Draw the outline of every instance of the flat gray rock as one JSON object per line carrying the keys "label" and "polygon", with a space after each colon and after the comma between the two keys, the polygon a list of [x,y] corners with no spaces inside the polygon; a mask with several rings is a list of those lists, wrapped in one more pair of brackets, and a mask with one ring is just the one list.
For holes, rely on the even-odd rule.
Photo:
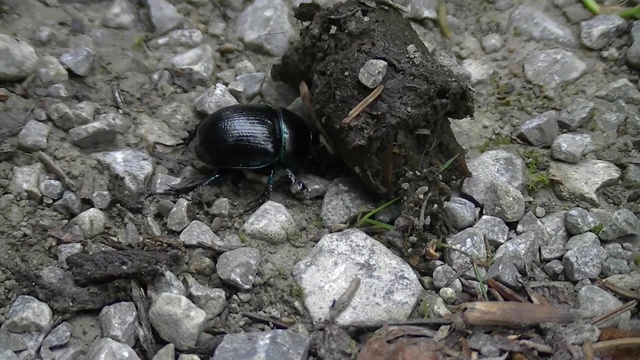
{"label": "flat gray rock", "polygon": [[311,342],[309,337],[292,331],[284,330],[270,330],[272,331],[231,334],[226,335],[213,354],[212,360],[232,360],[263,359],[294,360],[301,360],[306,359]]}
{"label": "flat gray rock", "polygon": [[525,35],[527,35],[537,41],[549,40],[569,47],[578,47],[578,41],[570,29],[557,22],[546,14],[530,6],[521,5],[512,12],[509,21],[509,26],[512,28],[516,27]]}
{"label": "flat gray rock", "polygon": [[576,200],[585,201],[595,206],[600,206],[600,202],[596,193],[600,189],[606,186],[614,185],[620,177],[622,172],[618,167],[613,164],[606,161],[598,160],[584,160],[575,164],[571,164],[553,161],[550,162],[549,175],[560,180],[562,184],[554,184],[554,190],[559,197],[564,200]]}
{"label": "flat gray rock", "polygon": [[0,34],[0,59],[0,81],[5,81],[7,82],[20,80],[25,78],[37,70],[38,58],[33,47],[26,42],[20,41],[11,36]]}
{"label": "flat gray rock", "polygon": [[516,132],[516,136],[527,141],[532,145],[538,147],[547,147],[551,145],[559,133],[559,129],[557,119],[558,115],[556,111],[547,111],[523,123]]}
{"label": "flat gray rock", "polygon": [[282,243],[289,239],[294,241],[299,234],[295,221],[284,205],[273,201],[267,201],[256,210],[242,226],[240,230],[240,236],[274,244]]}
{"label": "flat gray rock", "polygon": [[528,81],[536,85],[549,89],[553,89],[561,85],[571,83],[585,74],[587,67],[583,61],[571,52],[563,49],[552,49],[537,51],[531,54],[524,63],[524,74]]}
{"label": "flat gray rock", "polygon": [[296,282],[303,288],[305,305],[315,324],[326,320],[332,303],[342,295],[355,277],[360,278],[360,284],[352,300],[346,308],[336,319],[338,325],[347,325],[357,322],[377,322],[406,320],[416,304],[422,287],[417,276],[409,265],[379,242],[373,239],[360,230],[351,229],[337,233],[333,233],[323,236],[307,257],[294,266],[293,275]]}

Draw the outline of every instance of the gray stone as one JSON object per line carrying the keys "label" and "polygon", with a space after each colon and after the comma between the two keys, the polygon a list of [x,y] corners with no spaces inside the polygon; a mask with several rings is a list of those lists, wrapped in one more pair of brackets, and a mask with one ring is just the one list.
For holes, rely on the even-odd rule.
{"label": "gray stone", "polygon": [[590,232],[588,232],[581,234],[572,236],[567,242],[564,247],[567,251],[573,249],[583,246],[599,246],[601,245],[600,241],[596,235]]}
{"label": "gray stone", "polygon": [[229,199],[225,198],[217,198],[209,209],[209,213],[213,215],[219,217],[226,218],[230,215],[229,214],[231,207],[231,202]]}
{"label": "gray stone", "polygon": [[323,178],[310,174],[301,174],[297,176],[297,181],[302,182],[305,186],[307,190],[306,192],[300,192],[296,183],[291,184],[290,189],[293,194],[298,198],[302,200],[313,199],[323,197],[326,193],[330,182]]}
{"label": "gray stone", "polygon": [[[579,310],[583,311],[592,316],[598,316],[606,313],[614,309],[623,305],[621,301],[616,296],[597,286],[593,285],[586,285],[579,290],[576,300],[576,306]],[[617,327],[620,322],[630,319],[630,310],[623,313],[600,325],[599,328],[610,327]]]}
{"label": "gray stone", "polygon": [[82,208],[82,200],[75,192],[69,191],[64,191],[62,198],[62,202],[66,207],[69,212],[73,215],[77,215],[81,212]]}
{"label": "gray stone", "polygon": [[142,138],[147,144],[161,144],[167,146],[174,146],[180,144],[181,140],[177,139],[171,135],[171,130],[168,124],[162,121],[160,121],[145,114],[139,114],[137,117],[137,130],[135,134]]}
{"label": "gray stone", "polygon": [[153,360],[175,360],[175,346],[172,344],[168,344],[159,350],[153,358]]}
{"label": "gray stone", "polygon": [[575,164],[571,164],[553,161],[551,161],[549,171],[549,176],[559,179],[562,183],[561,186],[554,183],[554,190],[559,197],[564,200],[578,200],[585,201],[595,206],[601,206],[596,192],[603,187],[616,184],[621,175],[621,170],[613,164],[602,160],[583,160]]}
{"label": "gray stone", "polygon": [[52,120],[57,127],[63,130],[69,130],[75,126],[75,118],[73,113],[67,105],[63,103],[55,103],[47,107],[47,114],[48,118]]}
{"label": "gray stone", "polygon": [[[456,272],[465,271],[464,274],[467,278],[475,279],[476,278],[469,255],[479,259],[486,259],[487,253],[484,241],[484,233],[478,229],[472,228],[468,228],[460,232],[447,238],[447,243],[450,247],[446,249],[447,262]],[[484,275],[484,269],[479,268],[481,275]],[[456,251],[455,249],[463,251]]]}
{"label": "gray stone", "polygon": [[612,217],[607,222],[603,223],[603,230],[598,234],[600,238],[605,241],[611,241],[629,235],[638,235],[640,223],[634,213],[627,209],[619,209],[613,213]]}
{"label": "gray stone", "polygon": [[93,121],[95,113],[99,106],[97,103],[89,101],[84,101],[74,105],[71,109],[73,114],[77,125],[85,125]]}
{"label": "gray stone", "polygon": [[539,50],[530,55],[524,63],[524,74],[527,80],[532,83],[550,90],[566,84],[570,84],[582,76],[586,71],[587,67],[585,63],[573,53],[563,49]]}
{"label": "gray stone", "polygon": [[201,44],[203,39],[203,35],[201,31],[197,29],[178,29],[170,32],[165,36],[156,38],[152,40],[148,43],[149,47],[153,49],[157,49],[164,46],[170,46],[174,47],[178,46],[189,47],[196,47]]}
{"label": "gray stone", "polygon": [[603,262],[602,267],[602,275],[606,276],[610,276],[620,274],[627,274],[630,270],[629,264],[626,260],[609,257]]}
{"label": "gray stone", "polygon": [[494,256],[495,261],[504,256],[509,257],[517,269],[522,273],[527,273],[527,268],[531,268],[531,264],[540,264],[540,255],[539,250],[540,246],[535,239],[535,236],[533,232],[526,232],[506,242],[498,248]]}
{"label": "gray stone", "polygon": [[133,122],[127,117],[122,114],[115,112],[117,113],[109,113],[100,115],[96,117],[96,122],[103,122],[109,125],[112,130],[119,134],[129,134],[129,129],[133,126]]}
{"label": "gray stone", "polygon": [[116,341],[110,338],[102,338],[95,341],[89,350],[86,359],[105,360],[113,359],[118,360],[140,360],[140,358],[137,354],[134,349],[127,345]]}
{"label": "gray stone", "polygon": [[410,0],[407,5],[408,9],[408,13],[407,17],[413,20],[419,20],[430,19],[434,20],[437,19],[437,8],[438,4],[437,0]]}
{"label": "gray stone", "polygon": [[236,77],[236,73],[234,69],[228,69],[217,73],[216,76],[217,79],[222,80],[223,84],[227,85],[234,81]]}
{"label": "gray stone", "polygon": [[189,288],[189,296],[200,309],[204,310],[207,315],[207,320],[213,319],[223,311],[227,305],[225,290],[218,288],[213,289],[199,284],[197,282],[193,282]]}
{"label": "gray stone", "polygon": [[56,252],[57,257],[58,261],[63,268],[69,268],[65,260],[70,256],[82,252],[83,246],[79,243],[71,243],[69,244],[62,244],[58,245]]}
{"label": "gray stone", "polygon": [[628,26],[626,20],[614,14],[601,14],[581,23],[580,24],[581,32],[580,37],[583,44],[587,47],[593,50],[600,50],[611,44],[616,38],[626,32]]}
{"label": "gray stone", "polygon": [[[266,74],[263,72],[256,72],[254,73],[239,75],[235,78],[237,79],[229,85],[229,92],[238,99],[239,99],[243,102],[249,102],[255,98],[260,92],[262,88]],[[242,89],[240,92],[236,92],[232,91],[232,83],[242,84]]]}
{"label": "gray stone", "polygon": [[194,220],[182,231],[179,238],[181,242],[187,246],[193,246],[209,248],[217,250],[220,249],[220,238],[215,234],[213,232],[209,226],[198,220]]}
{"label": "gray stone", "polygon": [[562,9],[565,16],[571,23],[578,24],[583,21],[591,19],[593,17],[593,13],[586,8],[582,3],[575,3],[570,6],[568,6]]}
{"label": "gray stone", "polygon": [[260,260],[260,251],[254,248],[244,247],[226,252],[218,257],[218,262],[216,266],[218,274],[223,281],[241,290],[247,290],[251,289],[257,273]]}
{"label": "gray stone", "polygon": [[309,312],[314,323],[325,321],[333,302],[340,297],[355,277],[359,278],[361,282],[352,301],[347,305],[345,310],[336,317],[336,324],[347,325],[357,322],[372,322],[403,321],[407,319],[417,302],[422,288],[417,276],[408,264],[383,245],[357,229],[349,229],[344,231],[323,236],[307,257],[294,266],[293,277],[302,288],[304,293],[304,303]]}
{"label": "gray stone", "polygon": [[502,219],[493,216],[483,215],[473,227],[477,229],[484,233],[484,236],[491,246],[497,248],[505,242],[506,242],[508,236],[509,228]]}
{"label": "gray stone", "polygon": [[181,179],[170,175],[162,174],[154,174],[152,179],[150,188],[151,192],[157,194],[165,192],[170,190],[174,187],[180,183]]}
{"label": "gray stone", "polygon": [[527,35],[537,41],[542,41],[549,40],[568,47],[578,47],[578,41],[570,29],[557,22],[547,15],[530,6],[521,5],[512,12],[508,22],[511,29],[516,28],[523,34]]}
{"label": "gray stone", "polygon": [[623,183],[626,187],[636,189],[640,188],[640,165],[636,164],[628,164],[624,172],[623,177]]}
{"label": "gray stone", "polygon": [[545,246],[541,246],[540,251],[540,257],[542,261],[548,261],[560,258],[564,255],[566,251],[564,246],[560,245],[547,245]]}
{"label": "gray stone", "polygon": [[388,66],[387,62],[383,60],[374,59],[370,59],[364,64],[360,70],[358,75],[360,82],[372,90],[382,83]]}
{"label": "gray stone", "polygon": [[634,40],[632,44],[628,49],[626,55],[626,59],[628,64],[637,69],[640,68],[640,41],[636,40]]}
{"label": "gray stone", "polygon": [[373,207],[374,204],[372,200],[359,183],[356,182],[349,178],[338,178],[331,182],[322,203],[321,216],[323,224],[327,228],[331,228],[337,224],[346,223],[349,219],[358,214],[361,209],[369,207]]}
{"label": "gray stone", "polygon": [[467,165],[473,177],[465,179],[463,185],[462,192],[470,196],[477,202],[482,205],[484,203],[488,187],[489,187],[491,180],[500,180],[505,182],[522,191],[525,189],[524,163],[521,157],[505,150],[489,150],[476,157],[467,161]]}
{"label": "gray stone", "polygon": [[106,214],[102,211],[96,208],[91,208],[79,214],[69,222],[70,226],[78,225],[82,231],[85,238],[91,239],[101,234],[105,230],[107,219]]}
{"label": "gray stone", "polygon": [[176,201],[176,203],[170,212],[167,218],[167,228],[176,232],[179,232],[186,228],[189,223],[188,211],[189,201],[181,198]]}
{"label": "gray stone", "polygon": [[610,102],[621,101],[628,104],[640,105],[640,90],[626,78],[622,78],[612,82],[607,85],[601,90],[596,92],[595,96]]}
{"label": "gray stone", "polygon": [[4,54],[0,58],[0,82],[8,82],[17,81],[27,77],[37,70],[38,58],[33,48],[27,43],[5,34],[0,34],[0,54]]}
{"label": "gray stone", "polygon": [[299,233],[296,226],[295,221],[286,208],[282,204],[272,201],[267,201],[256,210],[243,225],[240,230],[240,236],[274,244],[279,244],[296,237]]}
{"label": "gray stone", "polygon": [[288,48],[290,39],[294,36],[295,32],[291,24],[288,19],[288,6],[281,0],[255,0],[252,4],[246,7],[239,16],[236,22],[236,36],[244,43],[246,48],[269,55],[278,57],[283,55]]}
{"label": "gray stone", "polygon": [[52,330],[42,342],[42,347],[46,348],[59,347],[67,344],[71,337],[71,325],[67,322],[62,322]]}
{"label": "gray stone", "polygon": [[133,302],[119,302],[103,308],[99,315],[103,336],[108,337],[114,340],[128,345],[132,347],[135,345],[136,339],[137,312],[136,307]]}
{"label": "gray stone", "polygon": [[456,293],[452,288],[446,287],[445,288],[441,288],[439,292],[440,297],[448,304],[453,304],[457,301],[457,297]]}
{"label": "gray stone", "polygon": [[261,90],[261,95],[264,102],[271,104],[274,106],[285,107],[289,107],[299,96],[299,91],[294,90],[289,86],[279,81],[275,81],[270,75],[266,77]]}
{"label": "gray stone", "polygon": [[183,283],[170,271],[166,270],[154,278],[153,287],[153,292],[150,291],[150,293],[153,297],[157,296],[162,293],[166,293],[178,295],[185,296],[187,295],[187,291]]}
{"label": "gray stone", "polygon": [[500,34],[496,33],[491,33],[484,36],[481,40],[481,44],[484,51],[487,54],[493,53],[498,51],[503,48],[504,44],[504,39]]}
{"label": "gray stone", "polygon": [[96,208],[104,210],[105,209],[109,206],[112,200],[111,194],[107,191],[95,191],[92,195],[91,199],[93,204]]}
{"label": "gray stone", "polygon": [[605,105],[603,110],[599,111],[596,117],[596,122],[600,130],[606,133],[617,134],[621,126],[629,117],[627,104],[621,100],[616,100],[611,104]]}
{"label": "gray stone", "polygon": [[557,111],[547,111],[523,123],[518,129],[515,135],[525,140],[537,147],[545,147],[550,146],[558,135],[559,131],[557,120]]}
{"label": "gray stone", "polygon": [[39,189],[39,178],[44,171],[44,168],[42,164],[38,162],[30,165],[14,167],[10,184],[9,185],[9,189],[14,196],[18,196],[21,194],[26,193],[28,198],[36,201],[40,201],[42,195]]}
{"label": "gray stone", "polygon": [[105,121],[96,121],[88,124],[75,127],[69,130],[69,136],[72,142],[79,147],[86,148],[98,145],[112,143],[115,139],[117,135],[117,131],[114,128],[112,123]]}
{"label": "gray stone", "polygon": [[195,108],[190,104],[178,102],[172,102],[165,105],[156,113],[156,117],[160,118],[176,133],[180,133],[184,132],[185,124],[190,122],[196,119],[198,114]]}
{"label": "gray stone", "polygon": [[525,215],[525,202],[522,193],[517,189],[505,182],[497,180],[491,182],[487,190],[486,196],[484,200],[484,210],[487,215],[498,217],[506,222],[512,222],[519,221]]}
{"label": "gray stone", "polygon": [[180,26],[184,19],[184,18],[171,3],[165,0],[146,0],[149,8],[149,14],[156,33],[160,34],[164,34]]}
{"label": "gray stone", "polygon": [[42,195],[54,200],[57,200],[61,198],[64,191],[64,187],[61,181],[56,180],[46,179],[40,183],[39,188]]}
{"label": "gray stone", "polygon": [[592,142],[590,134],[567,133],[560,135],[556,138],[551,146],[551,154],[552,158],[569,163],[575,163],[579,162],[585,153],[592,148]]}
{"label": "gray stone", "polygon": [[519,234],[522,234],[526,232],[532,232],[537,243],[542,246],[547,244],[549,238],[549,234],[544,226],[536,216],[531,212],[527,212],[524,216],[519,222],[516,228],[516,232]]}
{"label": "gray stone", "polygon": [[[456,293],[462,291],[462,285],[460,279],[457,278],[457,274],[455,270],[445,263],[444,265],[438,266],[433,272],[433,284],[436,288],[440,289],[446,287],[453,289]],[[453,281],[450,279],[454,279]]]}
{"label": "gray stone", "polygon": [[62,83],[68,81],[69,77],[66,69],[62,65],[58,59],[54,57],[49,55],[44,55],[39,61],[37,72],[37,76],[40,85],[47,86],[58,83]]}
{"label": "gray stone", "polygon": [[458,197],[452,197],[449,201],[445,203],[444,208],[445,215],[453,226],[458,229],[462,230],[472,225],[475,220],[475,205],[471,202],[465,199]]}
{"label": "gray stone", "polygon": [[[206,86],[211,79],[211,76],[216,65],[213,56],[213,49],[207,43],[180,54],[171,59],[171,71],[174,83],[186,91],[191,91],[197,86]],[[151,1],[165,1],[163,0],[148,0]]]}
{"label": "gray stone", "polygon": [[109,28],[118,29],[133,29],[138,21],[136,15],[135,7],[130,4],[128,0],[114,0],[104,14],[101,20],[102,25]]}
{"label": "gray stone", "polygon": [[629,274],[612,275],[606,278],[605,281],[615,286],[625,289],[629,291],[636,292],[640,289],[640,272],[633,272]]}
{"label": "gray stone", "polygon": [[238,104],[238,102],[234,96],[230,93],[225,85],[218,83],[204,91],[195,101],[195,108],[200,112],[206,115],[209,115],[218,110],[228,106]]}
{"label": "gray stone", "polygon": [[120,179],[124,179],[124,184],[128,191],[136,193],[144,191],[146,187],[145,185],[153,172],[153,160],[147,152],[135,150],[118,150],[120,151],[98,152],[91,155],[99,161],[108,166],[109,170]]}
{"label": "gray stone", "polygon": [[65,84],[53,84],[46,89],[46,96],[54,99],[63,100],[68,100],[72,97],[68,90]]}
{"label": "gray stone", "polygon": [[286,330],[272,330],[264,332],[254,332],[233,334],[229,334],[225,336],[213,355],[212,360],[235,360],[258,359],[270,359],[295,360],[306,359],[311,342],[309,337],[301,334]]}
{"label": "gray stone", "polygon": [[503,256],[495,260],[487,272],[486,277],[484,278],[492,279],[496,279],[504,285],[506,285],[513,289],[519,289],[522,287],[521,278],[522,278],[518,270],[514,264],[513,259],[509,255],[505,256]]}
{"label": "gray stone", "polygon": [[487,81],[494,73],[495,71],[494,67],[486,62],[472,59],[466,59],[462,61],[461,65],[464,69],[468,71],[471,76],[470,81],[471,81],[471,85],[475,85],[479,83]]}
{"label": "gray stone", "polygon": [[162,339],[174,344],[179,350],[188,350],[194,347],[198,339],[204,328],[206,317],[206,313],[202,310],[198,308],[188,299],[181,295],[166,293],[160,293],[153,301],[149,310],[149,319],[152,325]]}
{"label": "gray stone", "polygon": [[22,149],[28,151],[36,151],[43,150],[47,147],[47,143],[50,132],[50,127],[47,125],[35,120],[30,120],[18,134],[18,146]]}
{"label": "gray stone", "polygon": [[84,47],[82,48],[74,48],[60,56],[60,60],[67,68],[77,75],[82,76],[87,76],[90,71],[94,56],[94,51],[89,48]]}
{"label": "gray stone", "polygon": [[234,73],[238,76],[257,72],[256,71],[254,65],[248,60],[244,60],[239,62],[234,65]]}
{"label": "gray stone", "polygon": [[587,279],[594,279],[600,275],[602,264],[606,258],[607,255],[605,250],[600,246],[594,246],[583,245],[574,248],[566,252],[563,258],[563,263],[565,270],[565,274],[568,279],[572,281],[579,281]]}
{"label": "gray stone", "polygon": [[596,107],[594,103],[580,98],[574,98],[569,106],[561,111],[558,118],[558,123],[561,128],[570,130],[571,131],[578,129],[592,118],[596,112]]}
{"label": "gray stone", "polygon": [[623,249],[622,245],[618,243],[612,242],[614,243],[608,243],[604,245],[603,246],[603,247],[607,253],[610,258],[626,259],[630,259],[633,258],[633,252],[628,250]]}
{"label": "gray stone", "polygon": [[575,235],[584,233],[594,228],[598,223],[596,217],[587,210],[577,207],[575,207],[567,211],[565,215],[565,225],[567,232],[571,235]]}
{"label": "gray stone", "polygon": [[25,295],[21,295],[16,298],[6,316],[6,321],[2,327],[14,333],[24,333],[28,332],[41,331],[52,325],[53,321],[53,315],[52,311],[47,304],[31,296]]}
{"label": "gray stone", "polygon": [[552,260],[543,266],[543,270],[552,278],[556,277],[564,272],[564,266],[560,260]]}

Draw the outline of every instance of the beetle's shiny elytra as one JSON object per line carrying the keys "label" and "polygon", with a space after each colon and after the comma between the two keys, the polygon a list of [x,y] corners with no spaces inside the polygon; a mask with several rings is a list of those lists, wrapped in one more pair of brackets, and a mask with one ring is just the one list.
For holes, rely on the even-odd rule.
{"label": "beetle's shiny elytra", "polygon": [[290,168],[295,168],[303,164],[311,154],[312,132],[298,115],[286,109],[259,104],[238,104],[225,107],[211,114],[202,121],[196,130],[191,133],[185,144],[187,146],[194,140],[194,150],[199,160],[215,168],[216,172],[202,182],[178,190],[179,193],[190,191],[198,187],[209,184],[221,176],[228,169],[256,169],[267,168],[271,170],[269,176],[266,189],[259,198],[253,201],[253,209],[268,199],[272,191],[274,169],[276,165],[283,167],[292,183],[301,191],[306,191],[304,184],[297,180]]}
{"label": "beetle's shiny elytra", "polygon": [[239,104],[223,108],[209,115],[199,126],[195,135],[195,152],[198,158],[205,163],[217,168],[248,169],[264,168],[278,162],[285,168],[297,166],[310,156],[311,132],[302,119],[294,113],[286,109],[257,104],[243,105]]}

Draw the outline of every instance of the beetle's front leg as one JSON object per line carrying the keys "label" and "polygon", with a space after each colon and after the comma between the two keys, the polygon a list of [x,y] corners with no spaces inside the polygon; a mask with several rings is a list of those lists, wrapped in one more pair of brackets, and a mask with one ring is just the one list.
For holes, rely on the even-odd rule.
{"label": "beetle's front leg", "polygon": [[243,213],[244,214],[251,212],[255,210],[263,204],[270,199],[271,194],[273,190],[273,183],[274,171],[273,167],[270,171],[269,176],[267,182],[267,187],[260,196],[256,199],[248,203]]}

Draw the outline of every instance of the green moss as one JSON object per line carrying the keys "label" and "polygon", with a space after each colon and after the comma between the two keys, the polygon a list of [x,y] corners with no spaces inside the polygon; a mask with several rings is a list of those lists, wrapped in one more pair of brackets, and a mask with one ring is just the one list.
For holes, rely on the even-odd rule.
{"label": "green moss", "polygon": [[636,256],[634,259],[634,265],[639,266],[640,266],[640,256]]}
{"label": "green moss", "polygon": [[489,150],[491,150],[499,147],[500,146],[507,145],[511,144],[511,139],[509,136],[503,135],[497,135],[495,138],[487,140],[479,149],[479,151],[483,153]]}
{"label": "green moss", "polygon": [[134,41],[131,47],[134,50],[141,50],[144,48],[144,44],[145,40],[144,36],[136,36],[134,39]]}
{"label": "green moss", "polygon": [[543,154],[539,150],[531,149],[523,152],[523,156],[525,159],[528,175],[527,187],[528,191],[534,193],[543,188],[550,186],[551,182],[547,173],[549,172],[541,170],[545,161]]}
{"label": "green moss", "polygon": [[595,234],[598,236],[603,229],[605,227],[601,224],[597,224],[597,225],[593,227],[590,231]]}
{"label": "green moss", "polygon": [[430,304],[429,303],[425,298],[421,303],[419,308],[418,311],[420,315],[421,316],[426,319],[427,318],[428,318],[430,308]]}
{"label": "green moss", "polygon": [[304,293],[304,291],[302,287],[296,284],[296,285],[293,286],[290,291],[290,295],[293,297],[300,299],[303,297]]}

